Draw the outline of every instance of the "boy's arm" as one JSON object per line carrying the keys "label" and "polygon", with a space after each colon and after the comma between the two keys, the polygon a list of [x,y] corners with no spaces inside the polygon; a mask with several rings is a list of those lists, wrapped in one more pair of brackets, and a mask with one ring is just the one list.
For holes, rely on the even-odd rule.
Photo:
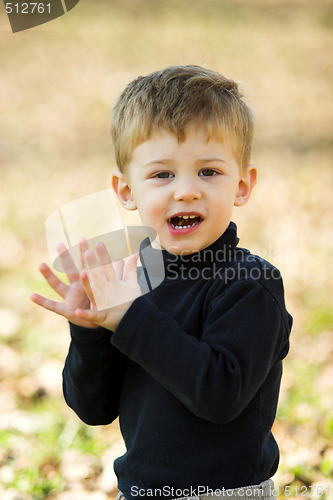
{"label": "boy's arm", "polygon": [[[64,244],[59,244],[58,249],[63,267],[66,273],[68,284],[60,280],[46,264],[41,264],[40,271],[49,285],[63,300],[56,301],[35,293],[30,297],[37,305],[63,316],[70,321],[71,343],[63,374],[63,388],[66,401],[82,420],[92,425],[110,423],[118,414],[119,398],[122,382],[125,362],[122,354],[110,344],[110,331],[103,328],[89,320],[79,318],[76,313],[78,308],[90,309],[96,307],[88,280],[81,279],[86,277],[84,270],[80,274]],[[82,263],[84,267],[83,254],[88,251],[87,241],[83,240],[80,245]],[[122,275],[122,264],[120,261],[115,267],[116,276]]]}
{"label": "boy's arm", "polygon": [[111,423],[119,414],[119,400],[124,374],[126,359],[110,342],[111,332],[102,328],[94,331],[70,324],[71,342],[63,373],[63,390],[66,403],[72,408],[82,421],[89,425],[103,425]]}
{"label": "boy's arm", "polygon": [[120,323],[111,340],[112,344],[132,360],[139,364],[186,406],[189,410],[202,419],[221,424],[231,421],[243,411],[265,380],[274,364],[288,353],[289,326],[286,311],[281,311],[278,302],[266,288],[254,279],[233,283],[228,289],[228,293],[222,293],[212,301],[200,340],[183,330],[175,319],[161,310],[149,300],[149,295],[138,298],[132,305]]}

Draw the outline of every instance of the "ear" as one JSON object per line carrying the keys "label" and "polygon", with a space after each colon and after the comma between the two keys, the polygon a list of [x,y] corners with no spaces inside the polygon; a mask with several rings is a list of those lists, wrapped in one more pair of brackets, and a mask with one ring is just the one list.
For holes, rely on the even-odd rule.
{"label": "ear", "polygon": [[137,209],[137,207],[133,197],[131,189],[125,176],[118,170],[113,173],[111,182],[114,190],[121,204],[125,209],[129,210],[133,210]]}
{"label": "ear", "polygon": [[255,185],[257,181],[257,170],[255,166],[250,163],[245,173],[239,181],[238,188],[234,203],[235,206],[242,206],[247,203],[250,197],[252,190]]}

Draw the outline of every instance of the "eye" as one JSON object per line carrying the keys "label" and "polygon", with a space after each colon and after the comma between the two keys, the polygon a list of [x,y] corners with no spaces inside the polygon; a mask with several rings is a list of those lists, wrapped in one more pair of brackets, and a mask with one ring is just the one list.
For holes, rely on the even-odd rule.
{"label": "eye", "polygon": [[171,173],[166,171],[161,171],[163,172],[158,172],[154,177],[161,179],[167,179],[172,177],[172,174]]}
{"label": "eye", "polygon": [[204,176],[212,176],[218,173],[214,170],[209,168],[204,168],[206,169],[201,170],[199,174],[199,175]]}

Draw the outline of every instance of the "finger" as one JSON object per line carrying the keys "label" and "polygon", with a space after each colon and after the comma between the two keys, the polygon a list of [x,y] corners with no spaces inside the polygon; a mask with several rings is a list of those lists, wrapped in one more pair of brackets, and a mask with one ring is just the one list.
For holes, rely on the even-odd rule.
{"label": "finger", "polygon": [[66,273],[68,279],[71,284],[79,279],[79,274],[76,266],[71,256],[70,252],[64,244],[65,243],[59,243],[56,247],[57,251],[58,251],[63,268]]}
{"label": "finger", "polygon": [[84,263],[85,269],[91,269],[95,267],[98,267],[98,264],[94,251],[90,249],[87,249],[83,254]]}
{"label": "finger", "polygon": [[99,261],[100,266],[103,267],[103,270],[108,281],[114,281],[116,278],[114,268],[108,252],[104,243],[99,241],[96,245],[96,251]]}
{"label": "finger", "polygon": [[96,304],[93,292],[91,287],[87,270],[83,269],[80,274],[80,277],[82,285],[91,303],[92,308],[93,307],[96,307]]}
{"label": "finger", "polygon": [[64,307],[62,302],[57,302],[53,300],[44,297],[36,293],[35,293],[31,295],[31,300],[36,304],[48,310],[56,313],[63,316],[64,314]]}
{"label": "finger", "polygon": [[137,262],[139,254],[138,252],[135,253],[131,255],[130,255],[125,264],[123,275],[123,280],[126,281],[133,281],[137,282]]}
{"label": "finger", "polygon": [[58,278],[52,271],[47,264],[43,263],[42,263],[39,268],[39,269],[41,273],[53,290],[54,290],[63,298],[65,298],[68,289],[68,285],[67,285],[59,279]]}
{"label": "finger", "polygon": [[104,266],[100,266],[93,251],[94,250],[87,250],[84,254],[85,267],[84,272],[82,270],[81,277],[81,281],[85,289],[87,294],[91,301],[94,306],[98,303],[104,302],[104,297],[103,290],[105,286],[109,283],[105,274],[105,270]]}
{"label": "finger", "polygon": [[96,309],[92,309],[88,310],[84,309],[76,309],[75,313],[77,317],[84,320],[91,321],[96,324],[103,324],[106,319],[107,315],[106,311],[105,310],[99,311]]}
{"label": "finger", "polygon": [[123,279],[123,275],[124,265],[125,264],[123,259],[119,259],[113,262],[113,267],[115,275],[116,280],[120,281],[121,280]]}
{"label": "finger", "polygon": [[105,245],[104,242],[100,241],[96,244],[96,252],[98,256],[100,264],[102,265],[106,265],[112,263],[112,262],[109,255]]}
{"label": "finger", "polygon": [[87,250],[84,254],[85,268],[88,273],[88,277],[91,282],[90,284],[93,289],[93,284],[99,287],[105,284],[107,280],[104,271],[103,267],[100,267],[93,250]]}
{"label": "finger", "polygon": [[84,238],[82,238],[79,243],[80,256],[81,260],[81,267],[83,270],[84,266],[84,252],[88,250],[89,249],[89,245],[87,240]]}

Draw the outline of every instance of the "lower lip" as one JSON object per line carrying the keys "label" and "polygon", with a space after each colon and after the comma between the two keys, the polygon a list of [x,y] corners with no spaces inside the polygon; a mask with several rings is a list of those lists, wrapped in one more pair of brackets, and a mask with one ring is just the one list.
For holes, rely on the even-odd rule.
{"label": "lower lip", "polygon": [[203,221],[201,221],[190,227],[182,229],[175,229],[170,222],[167,222],[168,227],[169,231],[172,236],[183,236],[192,233],[201,225]]}

